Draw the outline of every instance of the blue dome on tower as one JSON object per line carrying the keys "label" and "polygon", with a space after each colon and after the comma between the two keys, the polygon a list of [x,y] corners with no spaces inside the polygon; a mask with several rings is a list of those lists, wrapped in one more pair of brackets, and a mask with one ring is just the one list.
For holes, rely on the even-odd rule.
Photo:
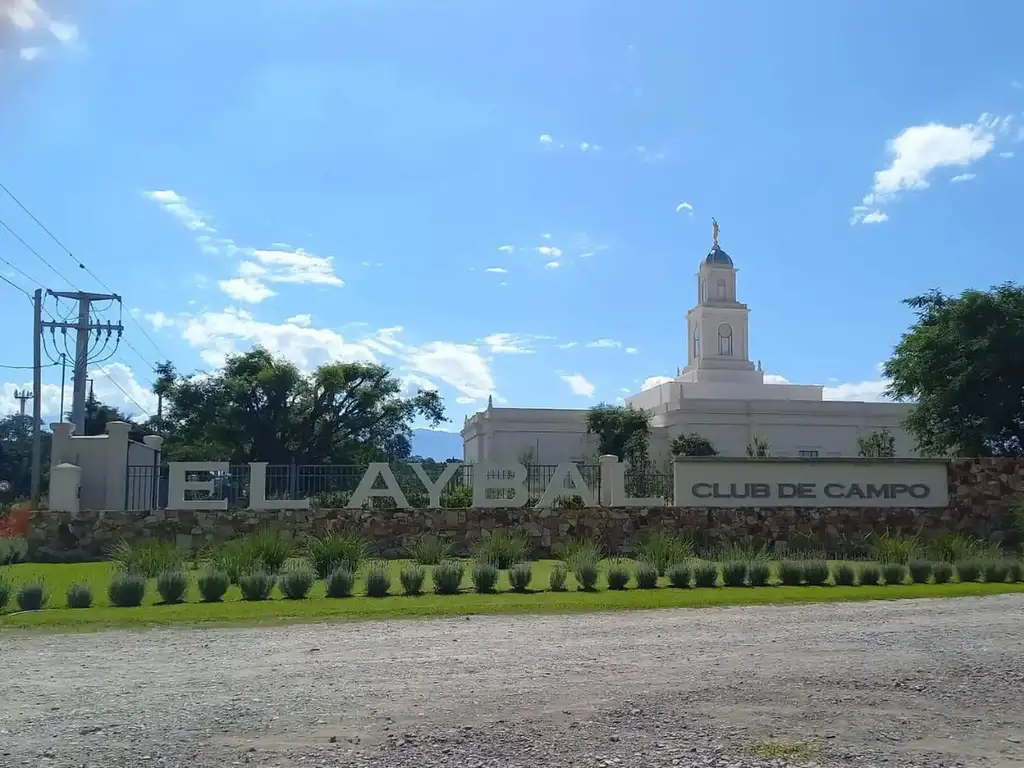
{"label": "blue dome on tower", "polygon": [[716,243],[704,259],[704,264],[708,265],[712,265],[734,267],[733,262],[730,256],[723,250]]}

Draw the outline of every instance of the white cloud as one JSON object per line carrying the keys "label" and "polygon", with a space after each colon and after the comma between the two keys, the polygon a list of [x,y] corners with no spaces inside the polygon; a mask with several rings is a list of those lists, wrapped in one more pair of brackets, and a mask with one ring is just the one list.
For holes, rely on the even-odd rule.
{"label": "white cloud", "polygon": [[456,396],[456,403],[463,405],[470,404],[476,402],[475,398],[470,397],[462,395]]}
{"label": "white cloud", "polygon": [[641,386],[641,390],[645,391],[661,384],[673,381],[673,377],[661,376],[653,376],[644,380]]}
{"label": "white cloud", "polygon": [[595,392],[595,386],[591,383],[580,373],[561,375],[560,378],[567,383],[574,394],[586,397],[590,397]]}
{"label": "white cloud", "polygon": [[35,46],[33,47],[20,48],[19,52],[19,56],[22,60],[31,61],[38,59],[43,55],[44,51],[42,47]]}
{"label": "white cloud", "polygon": [[[78,38],[78,27],[72,23],[53,18],[34,0],[0,0],[0,18],[6,17],[7,21],[17,29],[27,32],[40,30],[47,32],[62,44],[70,44]],[[26,61],[36,60],[43,51],[39,45],[20,49],[19,54]]]}
{"label": "white cloud", "polygon": [[543,233],[539,236],[544,239],[550,239],[552,235],[550,234],[552,233]]}
{"label": "white cloud", "polygon": [[1012,151],[1004,151],[999,153],[1000,158],[1008,159],[1014,157],[1014,152]]}
{"label": "white cloud", "polygon": [[887,152],[891,159],[890,166],[876,172],[872,189],[864,198],[861,205],[855,207],[850,224],[873,223],[867,219],[877,213],[872,222],[884,220],[877,217],[885,214],[878,208],[892,201],[903,191],[924,189],[930,186],[929,177],[937,168],[966,167],[990,153],[995,146],[997,137],[1011,131],[1012,118],[983,114],[977,122],[955,126],[933,123],[909,127],[887,143]]}
{"label": "white cloud", "polygon": [[676,213],[680,212],[685,211],[692,215],[693,210],[693,206],[688,202],[683,201],[679,203],[676,207]]}
{"label": "white cloud", "polygon": [[246,251],[249,255],[254,256],[267,271],[263,278],[271,282],[332,285],[338,287],[344,286],[344,281],[333,272],[333,258],[317,256],[299,248],[292,251],[251,249]]}
{"label": "white cloud", "polygon": [[[382,267],[384,266],[383,262],[362,261],[361,264],[362,267]],[[300,250],[302,249],[297,249]]]}
{"label": "white cloud", "polygon": [[882,223],[888,220],[889,218],[887,214],[878,210],[874,210],[863,215],[860,219],[860,223],[867,224],[878,223]]}
{"label": "white cloud", "polygon": [[146,196],[160,204],[163,209],[178,218],[188,230],[214,233],[216,231],[201,214],[196,211],[188,204],[188,200],[173,190],[154,190],[145,192]]}
{"label": "white cloud", "polygon": [[541,134],[539,137],[539,141],[542,145],[549,146],[552,144],[553,140],[552,136],[549,134]]}
{"label": "white cloud", "polygon": [[956,183],[970,181],[976,179],[976,174],[972,173],[963,173],[955,176],[950,179],[951,183]]}
{"label": "white cloud", "polygon": [[[128,366],[119,362],[91,368],[88,375],[93,381],[94,394],[102,402],[116,408],[134,420],[140,421],[156,413],[156,396],[144,385],[139,382],[134,371]],[[61,420],[61,387],[57,384],[43,384],[41,408],[43,421],[47,423]],[[0,416],[18,412],[21,406],[13,397],[15,390],[31,390],[32,386],[30,382],[9,382],[0,384]],[[64,411],[70,411],[72,399],[72,386],[69,380],[64,389]],[[33,407],[30,400],[28,407]]]}
{"label": "white cloud", "polygon": [[426,377],[415,374],[409,374],[404,377],[402,381],[403,385],[403,393],[405,397],[413,397],[421,391],[436,391],[438,388],[436,384]]}
{"label": "white cloud", "polygon": [[478,345],[436,341],[419,346],[408,345],[397,338],[404,330],[400,327],[383,328],[351,341],[333,329],[312,327],[301,323],[305,318],[299,315],[282,324],[262,322],[245,310],[229,308],[221,312],[209,312],[186,316],[175,321],[185,340],[200,351],[200,358],[208,365],[219,368],[227,356],[248,349],[257,344],[292,361],[306,371],[330,361],[382,362],[404,373],[406,378],[417,376],[443,381],[467,397],[479,398],[497,394],[488,361],[482,357]]}
{"label": "white cloud", "polygon": [[622,342],[607,338],[602,338],[597,340],[589,342],[585,345],[588,348],[617,348],[622,346]]}
{"label": "white cloud", "polygon": [[497,249],[499,252],[510,253],[515,251],[515,245],[506,244],[498,247]]}
{"label": "white cloud", "polygon": [[498,354],[527,354],[535,352],[528,345],[532,339],[529,337],[524,337],[509,333],[496,333],[488,336],[483,339],[484,343],[489,347],[491,353]]}
{"label": "white cloud", "polygon": [[562,255],[562,251],[560,248],[553,246],[540,246],[535,249],[542,255],[558,259]]}
{"label": "white cloud", "polygon": [[763,376],[763,381],[765,384],[780,385],[790,384],[788,379],[781,375],[766,373]]}
{"label": "white cloud", "polygon": [[634,148],[643,162],[648,162],[648,163],[664,161],[668,156],[665,152],[652,150],[644,145],[638,145]]}
{"label": "white cloud", "polygon": [[509,271],[507,269],[500,267],[488,267],[485,271],[489,273],[501,274],[505,274]]}
{"label": "white cloud", "polygon": [[163,328],[168,327],[174,324],[174,321],[167,315],[164,312],[159,311],[151,313],[145,314],[144,318],[149,321],[155,330],[159,330]]}
{"label": "white cloud", "polygon": [[594,144],[585,141],[580,143],[579,148],[583,152],[593,152],[598,151],[601,149],[600,145]]}
{"label": "white cloud", "polygon": [[892,402],[884,396],[884,391],[889,383],[883,379],[840,384],[836,386],[826,386],[823,391],[823,399],[828,400],[867,402]]}
{"label": "white cloud", "polygon": [[559,268],[562,264],[558,261],[550,261],[545,264],[545,268]]}
{"label": "white cloud", "polygon": [[233,299],[250,303],[259,303],[278,294],[253,277],[240,277],[218,282],[220,289]]}
{"label": "white cloud", "polygon": [[312,318],[311,314],[306,313],[292,316],[287,318],[286,322],[295,325],[302,327],[309,327],[312,322]]}
{"label": "white cloud", "polygon": [[624,351],[628,354],[635,354],[639,352],[638,348],[634,347],[627,347]]}
{"label": "white cloud", "polygon": [[578,346],[579,343],[575,341],[571,341],[566,343],[558,344],[555,346],[561,349],[569,349]]}

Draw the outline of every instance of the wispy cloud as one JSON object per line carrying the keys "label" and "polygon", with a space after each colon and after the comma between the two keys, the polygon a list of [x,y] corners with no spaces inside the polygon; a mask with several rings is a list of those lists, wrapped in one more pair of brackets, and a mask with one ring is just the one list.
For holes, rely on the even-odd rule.
{"label": "wispy cloud", "polygon": [[509,271],[507,269],[500,267],[488,267],[485,271],[489,273],[501,274],[505,274]]}
{"label": "wispy cloud", "polygon": [[558,260],[554,260],[546,263],[545,268],[551,269],[555,269],[561,267],[561,262],[557,261]]}
{"label": "wispy cloud", "polygon": [[595,386],[590,382],[580,373],[572,374],[561,374],[560,378],[568,384],[573,394],[586,397],[592,396],[595,390]]}
{"label": "wispy cloud", "polygon": [[506,244],[498,247],[497,250],[504,253],[511,253],[515,251],[515,245]]}
{"label": "wispy cloud", "polygon": [[523,336],[510,333],[496,333],[488,336],[483,339],[483,343],[488,347],[490,352],[494,354],[532,354],[535,350],[530,346],[535,337]]}
{"label": "wispy cloud", "polygon": [[976,179],[976,174],[972,173],[963,173],[952,177],[949,182],[956,183],[970,181]]}
{"label": "wispy cloud", "polygon": [[[73,44],[78,39],[78,28],[74,23],[53,17],[35,0],[0,0],[0,31],[4,26],[9,25],[24,34],[31,36],[35,33],[43,33],[65,45]],[[35,61],[44,54],[45,49],[41,42],[19,48],[19,57],[25,61]]]}
{"label": "wispy cloud", "polygon": [[618,348],[622,346],[622,342],[612,339],[606,338],[602,338],[587,343],[585,346],[588,348]]}
{"label": "wispy cloud", "polygon": [[1010,135],[1013,129],[1013,118],[983,114],[976,122],[955,126],[933,123],[909,127],[887,143],[887,153],[891,159],[890,166],[876,172],[872,189],[853,210],[850,220],[850,224],[877,223],[887,220],[883,207],[894,200],[903,192],[929,188],[931,174],[938,168],[957,167],[964,168],[986,156],[995,148],[998,138]]}
{"label": "wispy cloud", "polygon": [[667,154],[663,151],[653,150],[645,145],[636,145],[634,150],[643,162],[652,163],[664,161],[667,157]]}
{"label": "wispy cloud", "polygon": [[676,212],[687,212],[690,216],[693,212],[693,206],[688,202],[683,201],[679,203],[676,207]]}
{"label": "wispy cloud", "polygon": [[173,190],[155,190],[144,193],[148,198],[160,204],[163,209],[180,220],[183,225],[190,230],[211,233],[217,232],[204,216],[190,206],[187,199]]}

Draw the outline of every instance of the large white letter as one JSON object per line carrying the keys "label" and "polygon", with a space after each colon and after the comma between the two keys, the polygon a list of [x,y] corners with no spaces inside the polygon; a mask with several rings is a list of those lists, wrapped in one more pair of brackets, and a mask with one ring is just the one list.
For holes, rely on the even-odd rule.
{"label": "large white letter", "polygon": [[436,482],[431,482],[421,464],[416,462],[412,462],[409,464],[428,492],[430,508],[441,508],[440,498],[442,492],[456,472],[461,468],[462,464],[458,462],[448,463]]}
{"label": "large white letter", "polygon": [[[518,507],[524,506],[528,500],[529,494],[525,484],[527,473],[525,466],[518,464],[503,466],[484,464],[478,464],[473,467],[472,481],[473,501],[474,506],[485,508]],[[514,493],[512,498],[487,498],[487,489],[512,489]],[[491,473],[496,477],[488,477]]]}
{"label": "large white letter", "polygon": [[[578,495],[582,500],[584,506],[594,506],[594,497],[575,463],[565,463],[559,465],[536,506],[540,508],[551,508],[558,497],[568,495]],[[573,483],[571,488],[565,487],[565,481],[569,477]]]}
{"label": "large white letter", "polygon": [[227,510],[227,499],[185,499],[185,491],[203,491],[214,492],[216,484],[214,480],[204,481],[186,481],[186,472],[217,472],[226,473],[230,471],[230,466],[228,462],[169,462],[168,500],[166,509],[177,510]]}
{"label": "large white letter", "polygon": [[[362,507],[364,503],[372,497],[384,497],[393,498],[397,508],[405,509],[409,508],[409,504],[392,471],[387,463],[376,462],[369,465],[346,507],[350,509],[357,509]],[[382,478],[386,487],[382,489],[373,489],[372,487],[378,476]]]}
{"label": "large white letter", "polygon": [[266,469],[268,465],[266,462],[250,462],[249,508],[255,510],[271,510],[310,509],[310,502],[309,498],[301,499],[284,499],[266,500]]}

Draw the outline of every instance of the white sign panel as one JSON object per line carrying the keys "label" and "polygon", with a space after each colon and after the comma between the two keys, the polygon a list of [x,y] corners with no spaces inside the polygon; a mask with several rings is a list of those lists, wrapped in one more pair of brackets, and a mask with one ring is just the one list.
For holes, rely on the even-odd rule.
{"label": "white sign panel", "polygon": [[818,461],[803,459],[789,461],[768,459],[729,461],[709,460],[677,460],[674,465],[674,505],[682,507],[946,507],[949,503],[947,471],[946,463],[939,461]]}

